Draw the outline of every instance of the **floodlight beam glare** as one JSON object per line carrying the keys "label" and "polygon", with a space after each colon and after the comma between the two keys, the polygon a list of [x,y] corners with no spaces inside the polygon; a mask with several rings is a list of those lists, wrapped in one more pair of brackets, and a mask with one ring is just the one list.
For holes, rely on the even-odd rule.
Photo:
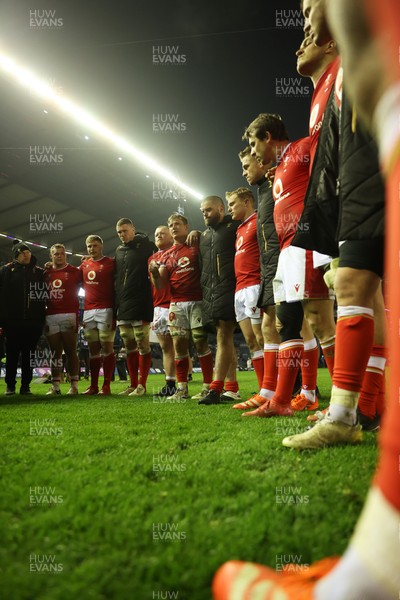
{"label": "floodlight beam glare", "polygon": [[196,199],[200,200],[204,198],[204,195],[187,185],[178,178],[168,169],[124,139],[115,134],[99,121],[85,110],[64,97],[58,96],[48,83],[39,79],[30,71],[17,65],[11,58],[0,54],[0,65],[3,70],[10,75],[25,87],[30,88],[31,91],[41,97],[53,102],[57,107],[67,113],[76,121],[109,141],[119,149],[128,154],[146,167],[187,192]]}

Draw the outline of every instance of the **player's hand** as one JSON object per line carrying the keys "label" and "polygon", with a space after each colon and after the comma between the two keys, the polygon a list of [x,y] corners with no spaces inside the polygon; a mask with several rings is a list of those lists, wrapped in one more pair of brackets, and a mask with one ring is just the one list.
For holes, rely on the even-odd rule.
{"label": "player's hand", "polygon": [[52,262],[50,261],[46,262],[44,265],[44,269],[47,270],[51,269],[52,267]]}
{"label": "player's hand", "polygon": [[159,273],[159,269],[160,263],[154,260],[151,260],[149,264],[149,270],[151,274],[155,274]]}
{"label": "player's hand", "polygon": [[201,236],[201,232],[197,230],[192,230],[188,235],[186,241],[187,245],[190,246],[195,246],[199,244],[200,236]]}

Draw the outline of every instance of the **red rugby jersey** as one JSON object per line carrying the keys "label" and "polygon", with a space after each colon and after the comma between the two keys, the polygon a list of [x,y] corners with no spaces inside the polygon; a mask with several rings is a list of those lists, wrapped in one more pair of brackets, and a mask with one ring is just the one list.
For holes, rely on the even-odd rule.
{"label": "red rugby jersey", "polygon": [[83,286],[85,291],[84,310],[101,309],[114,307],[115,288],[114,278],[115,280],[115,259],[105,256],[96,260],[89,258],[83,261],[79,267],[83,275]]}
{"label": "red rugby jersey", "polygon": [[[171,293],[170,286],[169,282],[164,288],[158,290],[152,283],[153,307],[161,307],[168,308],[170,304],[171,300]],[[148,260],[148,265],[153,259],[161,264],[163,254],[169,250],[169,249],[165,250],[160,250],[152,255]]]}
{"label": "red rugby jersey", "polygon": [[274,221],[281,249],[289,246],[296,232],[297,225],[303,211],[304,205],[304,199],[307,188],[309,177],[309,164],[310,138],[306,137],[298,140],[289,144],[283,153],[281,163],[277,166],[272,190],[275,204],[274,209]]}
{"label": "red rugby jersey", "polygon": [[236,251],[234,260],[234,264],[236,280],[236,285],[235,292],[247,287],[255,285],[260,283],[260,262],[259,249],[257,237],[257,213],[255,212],[239,225],[236,234]]}
{"label": "red rugby jersey", "polygon": [[60,269],[49,268],[45,270],[44,278],[46,285],[47,296],[46,305],[46,314],[49,315],[65,313],[78,313],[79,305],[79,300],[78,293],[81,286],[82,288],[82,272],[76,267],[69,264]]}
{"label": "red rugby jersey", "polygon": [[168,270],[171,294],[171,302],[196,301],[202,300],[202,292],[200,282],[200,269],[198,257],[199,250],[197,245],[190,248],[185,242],[184,244],[175,244],[163,254],[161,268],[165,267]]}
{"label": "red rugby jersey", "polygon": [[319,134],[321,129],[325,110],[332,87],[335,82],[340,65],[340,58],[338,57],[333,61],[332,61],[320,77],[314,90],[314,91],[311,103],[309,126],[309,135],[311,139],[310,156],[310,161],[309,170],[311,171],[316,151],[319,138]]}

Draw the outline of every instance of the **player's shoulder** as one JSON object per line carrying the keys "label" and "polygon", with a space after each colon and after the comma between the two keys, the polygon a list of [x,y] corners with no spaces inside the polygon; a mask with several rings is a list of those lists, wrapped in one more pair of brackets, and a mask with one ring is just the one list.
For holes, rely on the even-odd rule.
{"label": "player's shoulder", "polygon": [[68,272],[79,272],[79,267],[73,266],[75,265],[68,264],[65,270]]}
{"label": "player's shoulder", "polygon": [[93,261],[93,264],[101,264],[105,265],[114,266],[115,264],[115,258],[110,257],[106,256],[103,256],[102,258],[97,261]]}

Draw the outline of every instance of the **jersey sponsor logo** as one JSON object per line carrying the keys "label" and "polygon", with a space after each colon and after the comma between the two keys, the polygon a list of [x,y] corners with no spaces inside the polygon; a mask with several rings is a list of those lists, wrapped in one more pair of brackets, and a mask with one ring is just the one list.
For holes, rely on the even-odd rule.
{"label": "jersey sponsor logo", "polygon": [[273,194],[275,199],[278,200],[279,200],[283,192],[283,187],[282,180],[279,178],[275,180],[273,186]]}
{"label": "jersey sponsor logo", "polygon": [[58,279],[55,279],[52,283],[53,288],[57,288],[56,289],[61,287],[62,285],[62,280]]}
{"label": "jersey sponsor logo", "polygon": [[182,257],[178,259],[178,266],[183,268],[189,265],[190,264],[190,260],[189,257]]}
{"label": "jersey sponsor logo", "polygon": [[298,292],[300,288],[300,284],[295,284],[294,287],[295,291]]}
{"label": "jersey sponsor logo", "polygon": [[175,318],[175,314],[174,312],[170,312],[169,315],[169,321],[171,321],[171,322],[175,320],[176,316]]}
{"label": "jersey sponsor logo", "polygon": [[96,272],[92,270],[88,272],[87,276],[90,281],[93,281],[96,277]]}
{"label": "jersey sponsor logo", "polygon": [[243,236],[240,236],[237,240],[236,244],[236,248],[238,251],[241,247],[243,243]]}

